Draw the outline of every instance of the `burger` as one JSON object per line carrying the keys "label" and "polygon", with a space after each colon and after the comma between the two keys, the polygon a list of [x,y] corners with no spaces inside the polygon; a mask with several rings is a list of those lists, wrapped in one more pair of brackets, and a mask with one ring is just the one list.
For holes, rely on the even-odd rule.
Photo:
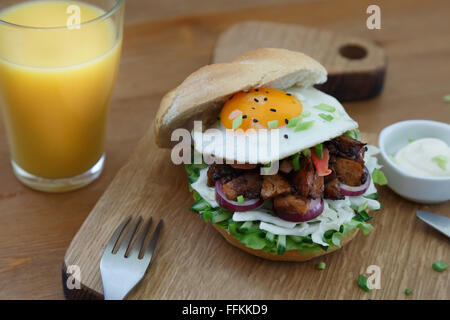
{"label": "burger", "polygon": [[191,210],[213,226],[230,244],[253,255],[270,260],[293,261],[305,261],[337,250],[353,239],[360,229],[366,236],[372,229],[370,211],[381,209],[375,184],[385,184],[386,180],[376,159],[377,148],[361,141],[358,125],[336,99],[313,87],[326,81],[328,74],[322,65],[307,55],[283,49],[263,48],[241,54],[231,62],[204,66],[189,76],[176,88],[165,95],[155,118],[155,135],[158,146],[168,148],[176,146],[173,132],[179,129],[189,132],[191,140],[182,151],[189,183],[194,200]]}

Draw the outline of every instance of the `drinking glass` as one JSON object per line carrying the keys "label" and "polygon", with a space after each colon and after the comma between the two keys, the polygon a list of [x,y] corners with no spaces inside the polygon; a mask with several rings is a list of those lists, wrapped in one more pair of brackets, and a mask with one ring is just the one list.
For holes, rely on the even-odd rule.
{"label": "drinking glass", "polygon": [[63,192],[80,188],[97,179],[103,170],[105,158],[105,132],[110,99],[117,74],[121,51],[123,31],[124,0],[110,0],[62,1],[48,0],[18,1],[13,0],[0,3],[0,103],[8,140],[12,167],[15,175],[22,183],[34,189],[49,192]]}

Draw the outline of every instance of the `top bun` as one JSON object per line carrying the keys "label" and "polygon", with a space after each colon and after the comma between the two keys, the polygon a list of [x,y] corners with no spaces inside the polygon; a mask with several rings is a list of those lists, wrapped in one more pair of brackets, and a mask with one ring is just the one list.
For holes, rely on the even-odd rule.
{"label": "top bun", "polygon": [[194,120],[201,120],[205,126],[211,125],[216,121],[222,107],[229,97],[237,92],[253,88],[267,87],[284,90],[294,86],[307,87],[325,82],[327,78],[327,73],[324,67],[314,59],[302,53],[284,49],[270,48],[261,48],[241,54],[230,63],[221,63],[204,66],[190,75],[176,88],[167,93],[163,98],[155,118],[155,134],[157,146],[167,148],[172,146],[171,135],[172,131],[179,128],[192,129]]}

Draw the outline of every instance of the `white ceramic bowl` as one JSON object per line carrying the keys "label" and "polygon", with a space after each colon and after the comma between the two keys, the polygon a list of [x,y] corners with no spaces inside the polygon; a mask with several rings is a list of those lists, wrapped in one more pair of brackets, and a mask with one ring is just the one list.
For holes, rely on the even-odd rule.
{"label": "white ceramic bowl", "polygon": [[384,166],[382,169],[388,181],[388,185],[394,192],[407,199],[416,202],[430,204],[444,202],[450,200],[450,177],[424,177],[415,175],[408,172],[401,168],[391,159],[389,155],[394,155],[401,148],[409,143],[408,139],[433,138],[438,138],[450,145],[450,125],[445,123],[425,120],[409,120],[395,123],[383,129],[380,134],[379,139],[379,146],[381,151],[379,155],[379,161]]}

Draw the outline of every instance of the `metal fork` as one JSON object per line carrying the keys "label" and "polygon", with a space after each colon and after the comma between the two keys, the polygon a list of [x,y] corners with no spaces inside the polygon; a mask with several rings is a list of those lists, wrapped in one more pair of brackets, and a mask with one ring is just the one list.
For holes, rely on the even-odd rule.
{"label": "metal fork", "polygon": [[[160,220],[152,236],[148,245],[144,248],[144,242],[150,228],[152,222],[152,218],[149,219],[132,247],[132,239],[142,220],[140,215],[135,223],[129,230],[122,241],[118,250],[114,254],[114,249],[121,235],[131,220],[131,216],[129,216],[117,228],[107,244],[102,256],[100,264],[100,268],[104,292],[104,296],[105,300],[121,300],[141,281],[149,266],[164,220]],[[142,250],[143,254],[139,255]]]}

